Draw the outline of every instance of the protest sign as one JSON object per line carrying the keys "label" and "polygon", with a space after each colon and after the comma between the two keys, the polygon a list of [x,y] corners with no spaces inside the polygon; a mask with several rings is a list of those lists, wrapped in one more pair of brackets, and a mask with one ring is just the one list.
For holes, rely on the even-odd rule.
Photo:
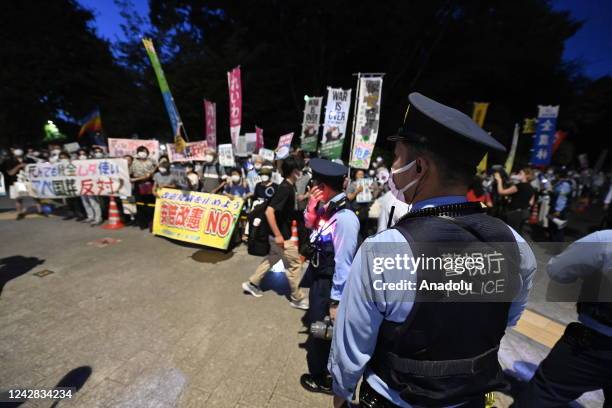
{"label": "protest sign", "polygon": [[254,133],[247,133],[243,136],[245,136],[246,146],[246,150],[247,154],[252,154],[256,152],[257,146],[257,134],[256,132]]}
{"label": "protest sign", "polygon": [[552,149],[554,141],[554,137],[556,130],[556,124],[559,108],[559,106],[540,106],[538,108],[538,115],[536,125],[536,132],[533,140],[533,144],[530,161],[530,164],[537,166],[546,166],[550,164],[552,153]]}
{"label": "protest sign", "polygon": [[305,106],[303,120],[301,138],[301,147],[303,151],[316,152],[319,130],[319,126],[322,103],[322,97],[313,97],[305,96]]}
{"label": "protest sign", "polygon": [[230,132],[232,144],[236,146],[240,132],[242,115],[242,99],[241,76],[240,67],[236,67],[231,71],[227,73],[229,94],[229,105]]}
{"label": "protest sign", "polygon": [[157,161],[159,157],[159,152],[160,146],[157,140],[122,139],[119,138],[109,138],[108,141],[109,156],[121,158],[126,155],[135,156],[138,147],[143,146],[148,149],[150,158]]}
{"label": "protest sign", "polygon": [[5,184],[4,177],[3,173],[0,172],[0,196],[2,196],[6,195],[6,189]]}
{"label": "protest sign", "polygon": [[239,135],[237,142],[235,145],[235,156],[240,157],[247,157],[247,144],[245,135]]}
{"label": "protest sign", "polygon": [[233,232],[243,205],[243,199],[239,198],[230,199],[228,196],[196,192],[190,192],[165,188],[160,190],[158,199],[156,201],[153,226],[153,234],[187,242],[199,244],[221,249],[227,249],[229,245]]}
{"label": "protest sign", "polygon": [[174,144],[166,144],[167,151],[170,162],[178,162],[199,161],[203,161],[205,156],[208,145],[206,141],[199,141],[193,142],[186,143],[185,148],[181,153],[177,152]]}
{"label": "protest sign", "polygon": [[205,134],[207,143],[209,147],[216,148],[217,143],[216,140],[216,103],[204,99],[205,121]]}
{"label": "protest sign", "polygon": [[262,148],[259,150],[259,154],[263,159],[264,161],[268,161],[273,162],[275,157],[275,154],[273,150],[264,148]]}
{"label": "protest sign", "polygon": [[220,165],[226,167],[234,167],[235,163],[233,151],[232,144],[220,144],[218,147],[218,156]]}
{"label": "protest sign", "polygon": [[371,188],[373,180],[369,178],[362,178],[356,181],[357,188],[360,186],[364,188],[361,192],[357,194],[356,199],[356,203],[370,203],[373,199]]}
{"label": "protest sign", "polygon": [[[357,110],[355,124],[354,142],[351,151],[351,159],[349,163],[350,167],[356,168],[367,169],[370,163],[371,157],[376,141],[378,133],[380,116],[381,93],[383,77],[360,77],[358,85],[358,93]],[[359,147],[359,152],[355,148]]]}
{"label": "protest sign", "polygon": [[69,153],[73,153],[79,150],[80,148],[80,146],[78,142],[71,142],[73,143],[68,143],[63,146],[65,151]]}
{"label": "protest sign", "polygon": [[279,139],[276,151],[277,158],[282,159],[286,158],[289,154],[292,140],[294,133],[293,135],[293,132],[288,134],[282,135]]}
{"label": "protest sign", "polygon": [[87,195],[88,196],[131,196],[131,185],[127,160],[122,158],[109,159],[75,160],[68,163],[42,163],[30,164],[26,166],[26,175],[31,187],[31,193],[33,197],[42,198],[71,197]]}
{"label": "protest sign", "polygon": [[343,144],[346,132],[346,128],[351,99],[351,90],[345,90],[338,88],[334,88],[328,87],[328,93],[323,134],[320,152],[322,157],[330,159],[336,159],[341,157]]}

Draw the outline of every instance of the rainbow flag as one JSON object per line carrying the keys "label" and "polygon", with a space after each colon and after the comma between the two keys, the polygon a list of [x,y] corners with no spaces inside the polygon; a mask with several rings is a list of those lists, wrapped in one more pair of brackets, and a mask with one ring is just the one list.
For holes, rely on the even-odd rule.
{"label": "rainbow flag", "polygon": [[87,133],[94,133],[102,131],[102,126],[100,112],[98,108],[85,117],[81,122],[81,128],[78,135],[78,139],[82,136]]}

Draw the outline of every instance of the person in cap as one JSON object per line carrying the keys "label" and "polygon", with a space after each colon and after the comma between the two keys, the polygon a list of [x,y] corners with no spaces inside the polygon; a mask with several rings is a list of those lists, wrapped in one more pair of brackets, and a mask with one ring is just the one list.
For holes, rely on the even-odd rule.
{"label": "person in cap", "polygon": [[[360,226],[357,216],[348,206],[348,201],[343,189],[343,180],[349,169],[343,165],[327,160],[316,158],[309,160],[312,173],[310,196],[304,215],[305,227],[314,230],[310,238],[311,248],[310,262],[301,284],[309,288],[309,302],[310,308],[306,319],[308,323],[321,322],[328,316],[333,322],[358,244],[358,238]],[[302,375],[300,381],[303,387],[309,391],[331,393],[331,378],[327,369],[330,347],[330,340],[316,337],[310,332],[306,342],[308,373]]]}
{"label": "person in cap", "polygon": [[467,203],[466,198],[467,187],[482,156],[488,151],[503,151],[504,147],[479,127],[466,115],[418,93],[411,93],[402,128],[388,139],[396,141],[389,186],[396,198],[408,204],[410,210],[393,227],[367,239],[356,253],[340,303],[334,328],[328,368],[333,378],[334,405],[339,406],[353,397],[359,379],[363,376],[359,397],[361,406],[374,407],[449,406],[484,407],[484,394],[506,386],[496,354],[506,327],[517,322],[525,306],[536,265],[535,257],[523,238],[500,220],[486,215],[480,203]]}

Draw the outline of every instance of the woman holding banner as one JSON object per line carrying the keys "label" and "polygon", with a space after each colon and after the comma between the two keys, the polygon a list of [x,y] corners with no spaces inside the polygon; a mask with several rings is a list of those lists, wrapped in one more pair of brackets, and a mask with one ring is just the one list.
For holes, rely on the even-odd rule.
{"label": "woman holding banner", "polygon": [[153,194],[153,187],[152,176],[155,171],[156,167],[155,163],[149,158],[149,150],[144,146],[138,146],[136,153],[136,157],[130,168],[131,179],[134,189],[134,193],[138,207],[136,218],[140,229],[147,229],[153,217],[153,204],[155,201]]}

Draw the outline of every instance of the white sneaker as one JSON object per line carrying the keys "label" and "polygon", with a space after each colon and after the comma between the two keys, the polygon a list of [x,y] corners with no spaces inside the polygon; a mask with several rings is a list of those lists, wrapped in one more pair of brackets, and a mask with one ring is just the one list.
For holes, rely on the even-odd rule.
{"label": "white sneaker", "polygon": [[263,291],[248,281],[242,283],[242,287],[243,291],[250,294],[255,297],[262,297],[263,295]]}
{"label": "white sneaker", "polygon": [[304,310],[308,310],[309,308],[309,303],[307,298],[304,298],[299,301],[290,300],[290,306],[297,309]]}

